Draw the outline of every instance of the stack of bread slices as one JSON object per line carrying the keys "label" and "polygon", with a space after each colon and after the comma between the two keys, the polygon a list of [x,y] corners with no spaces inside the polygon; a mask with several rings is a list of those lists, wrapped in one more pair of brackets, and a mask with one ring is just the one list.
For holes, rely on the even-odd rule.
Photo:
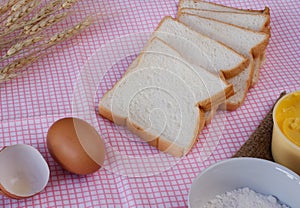
{"label": "stack of bread slices", "polygon": [[151,145],[165,152],[178,157],[185,155],[190,151],[197,139],[199,133],[205,124],[209,123],[217,109],[235,110],[244,102],[248,89],[258,81],[260,69],[266,57],[265,53],[270,37],[270,20],[269,7],[262,10],[244,10],[198,0],[180,0],[178,7],[178,14],[176,19],[169,17],[164,17],[141,52],[129,67],[123,77],[101,99],[99,105],[99,113],[116,124],[125,126]]}

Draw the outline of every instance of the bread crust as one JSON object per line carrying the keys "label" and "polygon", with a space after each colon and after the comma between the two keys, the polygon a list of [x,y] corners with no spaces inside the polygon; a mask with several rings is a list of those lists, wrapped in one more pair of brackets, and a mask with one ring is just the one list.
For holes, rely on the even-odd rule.
{"label": "bread crust", "polygon": [[255,64],[257,68],[257,71],[255,71],[251,84],[250,88],[251,87],[255,87],[254,86],[258,81],[261,67],[264,63],[266,59],[266,54],[265,52],[261,54],[259,58],[256,59],[256,63]]}
{"label": "bread crust", "polygon": [[[262,10],[257,10],[247,9],[243,9],[227,6],[224,5],[211,2],[204,2],[206,3],[214,5],[219,6],[226,8],[235,9],[238,11],[243,12],[249,12],[253,13],[262,14],[270,15],[270,10],[267,6]],[[181,6],[185,0],[180,0],[178,4],[178,9],[179,11],[182,7]],[[201,2],[203,2],[203,0],[193,0],[194,3]]]}
{"label": "bread crust", "polygon": [[219,106],[217,106],[213,107],[210,111],[205,112],[205,126],[210,124],[212,120],[216,113]]}
{"label": "bread crust", "polygon": [[[250,14],[259,14],[265,15],[267,16],[267,20],[265,24],[265,27],[263,27],[261,32],[264,32],[270,35],[271,35],[270,29],[271,31],[270,24],[270,8],[266,6],[265,7],[263,10],[257,10],[245,9],[241,9],[233,7],[223,5],[211,2],[205,2],[213,5],[220,6],[226,8],[236,9],[238,11],[235,13],[242,13],[246,12]],[[186,8],[188,7],[181,7],[181,6],[185,0],[180,0],[178,4],[178,14],[180,14],[181,10]],[[201,0],[193,0],[195,3],[203,1]],[[218,12],[215,10],[207,10],[210,11],[214,11]],[[194,8],[188,8],[191,9],[196,9]],[[221,12],[226,12],[224,11],[218,11]],[[239,11],[241,12],[238,12]]]}
{"label": "bread crust", "polygon": [[[266,33],[262,32],[255,31],[244,28],[233,24],[223,22],[219,20],[216,20],[211,18],[203,17],[198,15],[192,14],[186,14],[188,15],[201,18],[206,19],[224,24],[229,25],[234,27],[239,28],[243,30],[249,31],[249,32],[258,34],[266,36],[265,37],[265,39],[261,42],[252,48],[249,52],[249,54],[251,54],[254,59],[260,57],[261,54],[265,52],[266,49],[269,42],[270,35]],[[216,42],[218,42],[225,46],[231,50],[235,51],[235,50],[228,46],[218,41]],[[230,77],[226,76],[224,77],[227,79],[233,77],[233,76]],[[248,60],[247,64],[248,65],[249,64],[249,60]],[[183,12],[181,15],[184,14]],[[248,57],[243,56],[246,58]],[[238,53],[237,51],[236,53]]]}
{"label": "bread crust", "polygon": [[[251,86],[253,87],[257,81],[258,81],[260,68],[265,59],[265,54],[266,48],[269,42],[270,36],[271,38],[270,16],[270,11],[269,7],[265,6],[264,10],[249,10],[239,9],[232,7],[225,6],[223,5],[210,2],[205,2],[214,5],[221,6],[225,8],[233,8],[237,10],[237,11],[253,13],[254,14],[266,15],[267,17],[264,27],[262,28],[262,32],[263,32],[268,35],[267,39],[252,49],[251,53],[253,57],[255,64],[254,74],[251,81],[250,88]],[[178,6],[178,13],[180,16],[182,7],[180,5],[186,0],[180,0]],[[229,105],[225,108],[232,109],[232,110],[237,108],[237,105],[231,104],[227,104]],[[196,2],[200,2],[202,0],[193,0],[196,4]],[[192,9],[194,8],[189,8]]]}
{"label": "bread crust", "polygon": [[[176,157],[181,157],[187,154],[191,149],[197,140],[198,136],[200,132],[203,128],[205,123],[205,115],[203,111],[199,108],[198,107],[199,114],[196,128],[194,131],[194,136],[190,146],[188,147],[181,147],[162,137],[158,137],[154,135],[153,135],[146,131],[138,125],[132,122],[127,118],[121,118],[126,120],[123,123],[130,131],[138,136],[143,140],[147,142],[149,145],[153,146],[159,150],[163,152],[167,153]],[[115,123],[115,117],[110,110],[102,106],[99,106],[99,114],[105,118],[106,118]]]}
{"label": "bread crust", "polygon": [[[208,18],[200,16],[193,14],[189,14],[187,15],[203,18],[201,19],[206,19],[225,24],[248,31],[252,33],[256,33],[264,36],[265,38],[260,43],[256,45],[252,48],[250,50],[248,53],[250,58],[250,62],[249,66],[250,68],[250,72],[245,84],[246,85],[245,90],[242,97],[241,98],[238,102],[232,102],[228,100],[227,100],[225,104],[220,105],[220,108],[232,111],[236,109],[241,106],[244,101],[246,97],[246,95],[249,89],[252,84],[252,82],[257,81],[260,65],[260,61],[262,56],[264,56],[265,51],[269,41],[269,35],[265,33],[261,32],[254,31],[241,27],[231,24],[222,22],[222,21],[211,19],[213,18]],[[181,17],[179,16],[186,13],[182,13],[178,16]],[[228,80],[230,79],[225,79]]]}
{"label": "bread crust", "polygon": [[[239,65],[230,69],[219,69],[219,74],[221,74],[226,78],[231,78],[237,75],[243,71],[248,65],[249,63],[249,59],[243,55],[237,52],[226,45],[217,41],[215,42],[217,42],[223,46],[225,48],[242,57],[243,57],[243,61],[241,61]],[[199,34],[199,36],[203,36],[210,39],[212,39],[205,35],[192,30],[190,26],[180,22],[176,19],[170,16],[165,16],[158,25],[155,30],[154,35],[155,33],[167,19],[170,19],[179,23],[185,26],[191,30]],[[180,53],[179,50],[178,53]]]}
{"label": "bread crust", "polygon": [[199,109],[199,117],[198,117],[199,119],[198,128],[195,129],[193,141],[189,147],[185,149],[184,155],[188,154],[197,141],[197,139],[200,133],[204,127],[205,125],[205,112],[203,111],[199,108],[198,111]]}
{"label": "bread crust", "polygon": [[209,111],[216,106],[218,106],[223,103],[224,103],[226,99],[235,94],[234,93],[233,87],[231,84],[227,86],[224,91],[217,94],[216,95],[202,101],[198,103],[199,108],[203,110],[204,112]]}
{"label": "bread crust", "polygon": [[104,117],[112,122],[114,122],[113,116],[111,111],[103,106],[99,104],[98,107],[98,111],[101,116]]}
{"label": "bread crust", "polygon": [[258,45],[254,47],[251,51],[251,54],[253,54],[253,58],[256,59],[258,59],[256,58],[260,59],[260,56],[264,53],[265,53],[267,46],[269,42],[270,35],[266,34],[266,36],[267,36],[265,40]]}
{"label": "bread crust", "polygon": [[[220,13],[233,14],[244,15],[244,13],[234,12],[221,11],[207,10],[203,9],[187,8],[183,8],[177,11],[177,17],[181,16],[183,14],[197,15],[199,14],[189,13],[188,10],[193,11],[203,11],[207,12]],[[264,14],[265,13],[259,14],[250,14],[252,13],[246,15],[257,15],[262,16],[265,18],[265,22],[264,23],[258,31],[256,30],[252,30],[253,31],[262,32],[266,33],[270,35],[270,15]],[[239,26],[245,29],[251,30],[252,29],[250,29],[245,27]],[[215,20],[220,21],[220,20],[212,18],[209,18]],[[200,16],[203,17],[208,18],[210,17]],[[225,22],[225,23],[230,24],[232,23],[229,23]],[[233,25],[238,26],[238,25],[233,24]]]}
{"label": "bread crust", "polygon": [[245,83],[245,90],[242,97],[239,101],[240,102],[232,102],[228,100],[224,103],[219,106],[219,109],[224,110],[233,111],[239,108],[244,102],[246,98],[248,92],[250,88],[252,82],[252,78],[254,73],[254,62],[252,62],[250,68],[250,72],[248,78]]}

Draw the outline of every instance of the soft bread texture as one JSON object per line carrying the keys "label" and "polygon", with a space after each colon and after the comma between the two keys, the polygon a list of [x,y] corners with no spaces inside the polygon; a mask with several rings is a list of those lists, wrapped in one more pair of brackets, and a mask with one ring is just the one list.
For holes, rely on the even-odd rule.
{"label": "soft bread texture", "polygon": [[229,12],[249,13],[254,14],[265,14],[269,15],[269,8],[267,7],[266,6],[264,10],[250,10],[240,9],[232,7],[222,5],[210,2],[206,2],[201,0],[180,0],[178,6],[178,10],[185,8],[199,9],[206,10],[222,11]]}
{"label": "soft bread texture", "polygon": [[[205,123],[206,125],[210,123],[217,110],[219,106],[220,103],[221,105],[225,103],[225,100],[231,97],[235,94],[233,85],[229,84],[225,79],[223,76],[219,76],[221,80],[229,85],[225,90],[225,95],[226,99],[225,98],[224,100],[224,96],[217,97],[217,99],[212,97],[210,100],[209,104],[206,106],[202,106],[203,110],[206,111],[205,114]],[[125,73],[126,74],[136,69],[137,64],[138,65],[140,58],[142,54],[151,52],[158,53],[162,53],[162,51],[173,54],[172,53],[173,49],[170,51],[168,51],[168,48],[164,47],[165,42],[160,39],[159,38],[154,36],[149,42],[142,50],[140,55],[132,62],[128,68]],[[192,66],[196,69],[200,71],[205,70],[206,73],[206,69],[200,67],[195,66]],[[164,44],[160,44],[161,41]],[[177,50],[178,55],[180,56]]]}
{"label": "soft bread texture", "polygon": [[210,108],[212,100],[218,104],[224,101],[232,92],[232,87],[216,76],[199,67],[196,67],[189,64],[172,48],[158,38],[154,38],[149,42],[147,46],[139,56],[138,61],[134,62],[124,76],[115,84],[113,88],[104,95],[99,104],[99,113],[118,125],[123,125],[146,141],[160,150],[175,156],[183,156],[189,152],[196,140],[199,132],[204,127],[204,111],[201,109]]}
{"label": "soft bread texture", "polygon": [[247,91],[252,81],[254,70],[259,70],[260,67],[254,68],[256,62],[260,61],[261,52],[266,50],[267,45],[269,40],[269,36],[265,33],[257,32],[215,20],[191,14],[182,13],[178,16],[178,20],[190,26],[194,30],[207,36],[228,46],[247,57],[250,61],[249,66],[241,73],[237,76],[232,78],[225,79],[234,86],[235,95],[229,98],[226,102],[226,109],[230,110],[234,110],[240,106],[243,102],[246,96]]}
{"label": "soft bread texture", "polygon": [[262,14],[245,13],[233,12],[216,11],[208,10],[192,9],[188,8],[184,8],[178,11],[179,16],[181,13],[192,14],[203,17],[209,18],[238,26],[248,29],[260,32],[265,32],[269,34],[270,32],[270,26],[269,28],[270,20],[270,15]]}
{"label": "soft bread texture", "polygon": [[[141,52],[141,53],[131,64],[128,68],[125,73],[126,74],[136,69],[135,67],[137,66],[140,59],[143,53],[156,52],[163,51],[163,49],[160,48],[163,47],[163,43],[161,46],[159,43],[160,42],[166,43],[160,39],[154,36],[144,48]],[[206,125],[210,124],[213,118],[216,113],[217,109],[225,103],[225,101],[221,95],[218,99],[219,101],[217,102],[212,99],[210,101],[210,105],[206,107],[202,107],[205,112],[204,116],[205,120],[205,125]],[[231,97],[235,94],[234,90],[233,85],[230,84],[225,91],[226,100],[227,99]],[[194,65],[195,69],[201,70],[205,70],[205,69],[195,66]],[[225,79],[222,77],[219,78],[224,81]],[[170,54],[173,51],[169,51]],[[169,50],[165,48],[164,50]],[[178,55],[180,54],[177,51]],[[228,82],[225,83],[229,84]]]}
{"label": "soft bread texture", "polygon": [[[126,74],[134,70],[138,63],[140,58],[141,57],[143,53],[156,52],[162,51],[162,49],[158,49],[162,46],[160,44],[156,44],[154,43],[159,43],[160,41],[166,44],[165,42],[160,39],[156,37],[155,37],[148,42],[151,44],[146,44],[146,46],[142,49],[141,54],[135,59],[133,61],[128,68],[125,73]],[[219,102],[216,102],[212,100],[211,101],[216,104],[211,104],[210,110],[204,109],[202,110],[206,111],[204,115],[205,122],[205,126],[206,125],[210,124],[213,118],[216,113],[217,109],[225,103],[225,100],[221,98],[222,99],[219,98],[221,105],[219,105]],[[233,85],[231,85],[225,92],[226,94],[226,98],[232,97],[232,96],[234,93]],[[223,77],[219,77],[223,80],[225,79]],[[202,70],[201,66],[198,70]],[[193,67],[197,68],[196,66]],[[171,50],[170,53],[172,53]]]}
{"label": "soft bread texture", "polygon": [[160,23],[153,35],[154,37],[158,37],[172,47],[177,51],[189,62],[198,66],[200,66],[212,73],[223,76],[226,78],[231,78],[237,75],[243,71],[249,64],[249,60],[244,56],[236,52],[227,46],[193,30],[188,26],[176,20],[171,17],[165,17]]}

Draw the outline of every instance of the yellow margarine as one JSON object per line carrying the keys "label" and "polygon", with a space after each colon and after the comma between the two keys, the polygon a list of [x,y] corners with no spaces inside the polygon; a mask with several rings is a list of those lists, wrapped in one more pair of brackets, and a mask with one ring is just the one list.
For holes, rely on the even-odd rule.
{"label": "yellow margarine", "polygon": [[284,98],[279,104],[276,110],[276,115],[275,117],[279,127],[284,134],[289,140],[295,144],[300,147],[300,91],[292,93]]}

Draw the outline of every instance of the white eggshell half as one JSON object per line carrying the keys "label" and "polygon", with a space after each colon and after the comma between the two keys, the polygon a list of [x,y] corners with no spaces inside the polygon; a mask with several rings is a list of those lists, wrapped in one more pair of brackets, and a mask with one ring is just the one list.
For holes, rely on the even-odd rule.
{"label": "white eggshell half", "polygon": [[50,173],[48,165],[38,150],[31,146],[23,144],[19,144],[6,147],[0,152],[0,187],[2,192],[6,195],[13,198],[24,198],[32,196],[42,191],[46,186],[48,182]]}

